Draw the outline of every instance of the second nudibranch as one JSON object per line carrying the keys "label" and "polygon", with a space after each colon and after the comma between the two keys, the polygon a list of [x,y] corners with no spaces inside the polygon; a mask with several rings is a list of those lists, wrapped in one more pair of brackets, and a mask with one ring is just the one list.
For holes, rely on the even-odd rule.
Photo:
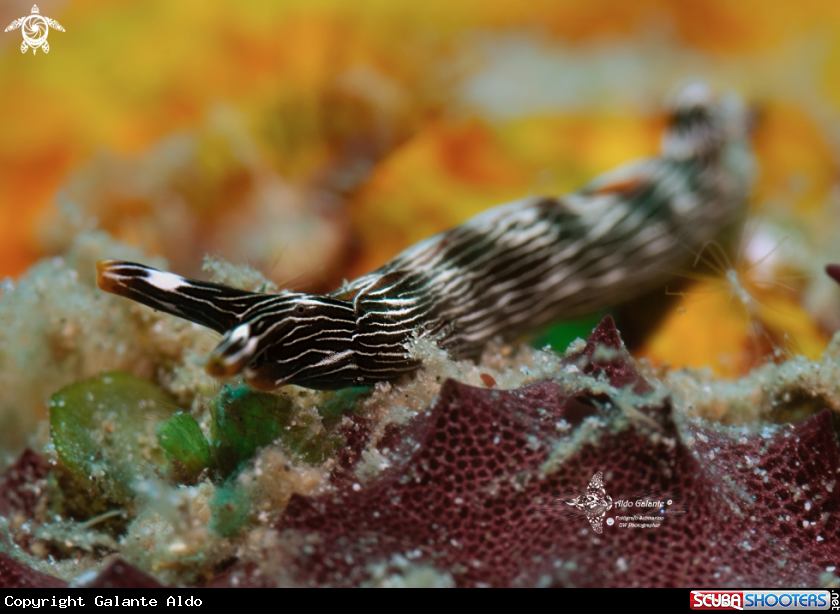
{"label": "second nudibranch", "polygon": [[633,298],[663,284],[725,226],[737,218],[753,181],[753,161],[748,144],[749,116],[736,98],[715,99],[704,85],[695,82],[675,95],[660,157],[636,161],[599,177],[582,189],[562,197],[530,197],[491,209],[458,226],[411,246],[382,267],[325,296],[289,292],[267,295],[185,278],[136,263],[109,261],[97,263],[99,288],[218,331],[225,336],[207,360],[207,370],[218,377],[242,373],[253,386],[267,390],[290,384],[319,389],[333,389],[394,379],[421,366],[405,349],[412,335],[431,336],[455,358],[474,355],[494,336],[512,337],[549,322],[600,310]]}

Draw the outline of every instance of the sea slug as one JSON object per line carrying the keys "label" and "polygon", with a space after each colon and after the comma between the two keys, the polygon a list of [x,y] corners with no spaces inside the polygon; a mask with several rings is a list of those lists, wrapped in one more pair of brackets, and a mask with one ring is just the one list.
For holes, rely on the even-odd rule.
{"label": "sea slug", "polygon": [[269,390],[289,383],[317,389],[334,389],[392,379],[419,368],[420,362],[409,355],[405,344],[412,335],[431,336],[455,358],[473,355],[494,336],[512,336],[548,322],[603,309],[634,297],[663,283],[737,217],[752,184],[753,160],[749,147],[750,115],[736,97],[715,98],[704,84],[691,83],[674,95],[660,157],[636,161],[602,175],[578,191],[561,197],[529,197],[482,212],[465,223],[412,246],[381,267],[325,296],[287,292],[271,295],[248,292],[217,284],[191,280],[134,263],[107,261],[97,263],[99,288],[224,333],[224,338],[206,362],[209,373],[224,377],[242,372],[254,387]]}

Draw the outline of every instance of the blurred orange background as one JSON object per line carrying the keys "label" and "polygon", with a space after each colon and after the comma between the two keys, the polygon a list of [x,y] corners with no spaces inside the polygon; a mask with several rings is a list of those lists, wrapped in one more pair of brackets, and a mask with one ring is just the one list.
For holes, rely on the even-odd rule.
{"label": "blurred orange background", "polygon": [[[196,275],[205,251],[254,264],[281,283],[291,279],[305,291],[326,291],[382,264],[405,247],[494,205],[532,193],[566,193],[614,165],[656,152],[661,127],[660,102],[679,80],[700,76],[720,89],[732,89],[758,104],[762,118],[754,139],[761,170],[751,206],[758,211],[772,204],[820,228],[837,197],[840,103],[840,6],[834,1],[614,1],[426,0],[422,2],[311,0],[224,2],[209,0],[42,0],[39,12],[58,21],[67,32],[49,32],[50,52],[20,53],[21,31],[0,33],[0,276],[18,276],[37,259],[61,250],[54,236],[60,204],[70,203],[100,227],[167,258],[177,272]],[[721,315],[726,306],[676,313],[642,353],[658,363],[712,365],[725,374],[743,369],[717,365],[718,347],[688,351],[683,336],[712,325],[741,344],[744,324]],[[798,347],[808,355],[818,354],[831,331],[794,302],[785,309],[793,315]],[[0,25],[31,13],[31,1],[5,0],[0,5]],[[177,135],[189,135],[189,148],[178,149]],[[276,238],[268,228],[290,223]],[[147,183],[125,187],[141,175]],[[277,212],[264,211],[275,197]]]}

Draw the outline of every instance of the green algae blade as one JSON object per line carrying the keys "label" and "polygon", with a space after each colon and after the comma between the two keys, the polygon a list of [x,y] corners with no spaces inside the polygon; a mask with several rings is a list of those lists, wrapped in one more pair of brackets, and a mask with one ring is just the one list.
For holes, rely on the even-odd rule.
{"label": "green algae blade", "polygon": [[310,464],[321,463],[332,454],[340,443],[340,435],[327,432],[317,412],[298,411],[289,396],[256,391],[247,386],[225,385],[210,406],[212,442],[219,472],[222,477],[227,477],[237,470],[242,463],[252,458],[258,449],[279,440],[291,458]]}
{"label": "green algae blade", "polygon": [[352,411],[356,403],[361,397],[369,395],[373,392],[373,387],[352,387],[331,392],[320,393],[328,399],[318,407],[318,411],[321,416],[325,418],[339,418],[344,414]]}
{"label": "green algae blade", "polygon": [[247,494],[243,488],[236,485],[234,478],[231,482],[217,489],[209,504],[212,513],[211,528],[223,537],[230,537],[236,534],[248,522],[250,505]]}
{"label": "green algae blade", "polygon": [[181,483],[194,483],[204,470],[216,466],[209,444],[194,417],[186,413],[177,413],[169,419],[156,427],[156,433],[158,441],[172,465],[170,473]]}
{"label": "green algae blade", "polygon": [[250,387],[225,385],[210,406],[212,420],[211,430],[217,465],[222,476],[227,476],[234,472],[242,462],[251,458],[258,448],[268,445],[278,438],[284,426],[290,421],[291,401],[288,397],[253,391]]}
{"label": "green algae blade", "polygon": [[55,393],[49,403],[51,437],[60,461],[74,474],[95,483],[106,498],[117,503],[127,503],[134,498],[133,482],[155,475],[165,462],[165,457],[155,435],[155,427],[177,410],[174,399],[151,382],[123,372],[111,372],[89,379],[76,382]]}
{"label": "green algae blade", "polygon": [[548,345],[556,352],[562,353],[577,338],[586,339],[592,331],[599,323],[604,315],[603,311],[593,314],[558,323],[544,328],[530,341],[530,346],[541,349]]}

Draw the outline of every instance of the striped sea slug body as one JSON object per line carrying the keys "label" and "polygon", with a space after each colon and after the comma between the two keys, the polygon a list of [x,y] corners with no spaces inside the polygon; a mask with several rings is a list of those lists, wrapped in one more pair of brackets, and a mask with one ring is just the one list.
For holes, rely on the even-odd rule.
{"label": "striped sea slug body", "polygon": [[98,287],[225,334],[207,361],[208,372],[218,376],[243,373],[254,387],[271,390],[287,383],[327,390],[393,379],[422,366],[407,355],[406,343],[412,335],[431,336],[455,358],[473,355],[494,336],[511,337],[545,323],[598,310],[623,302],[661,285],[723,228],[737,217],[749,191],[753,174],[747,113],[736,98],[715,99],[703,84],[694,83],[681,90],[672,101],[670,124],[664,136],[660,157],[637,161],[599,177],[579,191],[559,198],[530,197],[491,209],[458,226],[413,245],[380,268],[325,296],[286,292],[270,295],[247,292],[222,285],[192,280],[132,263],[108,261],[98,263]]}

